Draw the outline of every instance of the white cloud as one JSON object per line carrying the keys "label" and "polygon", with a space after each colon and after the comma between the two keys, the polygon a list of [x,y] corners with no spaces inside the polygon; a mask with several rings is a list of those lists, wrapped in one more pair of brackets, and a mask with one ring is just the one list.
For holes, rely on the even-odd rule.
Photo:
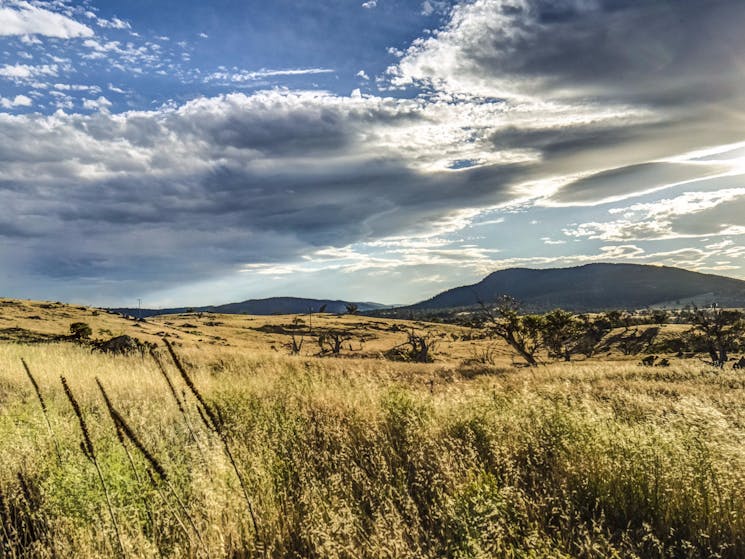
{"label": "white cloud", "polygon": [[59,68],[57,64],[45,65],[36,65],[16,64],[12,65],[6,64],[0,68],[0,78],[3,78],[18,82],[28,82],[43,77],[56,77],[59,72]]}
{"label": "white cloud", "polygon": [[356,75],[356,76],[361,78],[365,80],[369,80],[370,79],[369,77],[364,70],[360,70]]}
{"label": "white cloud", "polygon": [[451,4],[448,0],[425,0],[422,4],[421,9],[421,13],[426,16],[432,15],[436,13],[444,13],[450,8]]}
{"label": "white cloud", "polygon": [[324,68],[307,68],[285,69],[263,69],[255,71],[240,70],[235,67],[231,70],[226,69],[211,73],[204,78],[205,82],[219,81],[222,82],[236,83],[260,80],[268,78],[288,76],[311,75],[333,73],[334,69]]}
{"label": "white cloud", "polygon": [[124,29],[131,29],[131,24],[128,22],[116,17],[110,19],[100,18],[96,18],[96,22],[99,27],[106,28],[123,30]]}
{"label": "white cloud", "polygon": [[[700,214],[720,208],[724,210],[732,203],[745,201],[745,188],[730,188],[712,191],[687,192],[676,197],[648,203],[639,203],[623,208],[615,208],[608,211],[612,215],[622,215],[621,219],[602,222],[596,221],[573,225],[563,231],[568,237],[594,239],[604,241],[656,240],[695,238],[703,238],[712,236],[745,235],[745,226],[728,220],[716,212],[708,219],[704,219]],[[696,219],[698,231],[680,227],[681,219]]]}
{"label": "white cloud", "polygon": [[366,9],[372,9],[376,7],[377,5],[377,0],[368,0],[362,4],[362,7]]}
{"label": "white cloud", "polygon": [[80,91],[96,93],[100,93],[101,89],[99,86],[95,85],[71,84],[57,83],[52,86],[55,90],[62,91]]}
{"label": "white cloud", "polygon": [[83,108],[89,110],[107,110],[112,104],[105,96],[100,96],[96,99],[83,99]]}
{"label": "white cloud", "polygon": [[94,39],[86,39],[82,45],[90,50],[83,54],[82,58],[88,60],[106,60],[107,64],[114,68],[131,73],[144,73],[143,66],[155,70],[162,68],[162,55],[160,45],[150,42],[142,44],[134,44],[133,42],[109,41]]}
{"label": "white cloud", "polygon": [[78,37],[90,37],[95,34],[91,28],[59,13],[37,7],[28,2],[16,2],[12,5],[0,5],[0,35],[18,35],[22,36],[37,35],[67,39]]}
{"label": "white cloud", "polygon": [[12,99],[0,97],[0,106],[4,108],[8,109],[16,107],[28,107],[32,106],[33,102],[28,96],[20,94],[22,95],[17,95]]}

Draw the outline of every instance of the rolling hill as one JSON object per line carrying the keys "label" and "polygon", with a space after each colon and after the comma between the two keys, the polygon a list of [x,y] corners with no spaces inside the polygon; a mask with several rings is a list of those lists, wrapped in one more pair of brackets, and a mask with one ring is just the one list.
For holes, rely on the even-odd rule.
{"label": "rolling hill", "polygon": [[[213,306],[169,308],[161,309],[113,308],[109,310],[123,314],[144,318],[152,316],[183,313],[188,311],[195,312],[206,312],[226,314],[272,315],[277,314],[304,314],[311,310],[318,312],[321,307],[325,306],[325,311],[329,313],[346,313],[346,306],[350,302],[338,300],[324,300],[290,297],[273,297],[264,299],[253,299],[240,302]],[[355,302],[359,311],[367,311],[380,309],[386,306],[369,302]]]}
{"label": "rolling hill", "polygon": [[686,304],[706,305],[713,303],[729,307],[745,307],[745,281],[716,275],[698,273],[678,268],[648,265],[595,263],[572,268],[540,269],[514,268],[494,272],[476,284],[450,289],[422,302],[386,312],[401,316],[416,311],[431,311],[478,306],[480,301],[487,303],[504,294],[514,297],[528,310],[541,311],[557,308],[584,312],[617,309],[634,309],[657,306],[682,306]]}

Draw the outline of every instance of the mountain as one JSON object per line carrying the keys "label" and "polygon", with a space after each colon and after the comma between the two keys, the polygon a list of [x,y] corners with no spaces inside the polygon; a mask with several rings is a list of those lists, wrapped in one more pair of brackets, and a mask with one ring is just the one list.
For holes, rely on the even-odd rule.
{"label": "mountain", "polygon": [[346,304],[356,304],[359,311],[366,311],[382,309],[385,305],[368,302],[361,302],[351,303],[339,300],[324,300],[289,297],[271,297],[273,298],[247,300],[242,302],[232,303],[214,306],[192,307],[185,307],[161,309],[113,308],[108,310],[128,315],[145,318],[151,316],[189,312],[208,312],[226,314],[270,315],[275,314],[304,314],[310,311],[317,312],[325,305],[325,312],[332,313],[346,313]]}
{"label": "mountain", "polygon": [[395,310],[395,314],[402,317],[408,312],[447,309],[478,306],[480,301],[488,303],[505,294],[516,298],[526,310],[543,311],[558,308],[582,312],[618,309],[634,309],[656,306],[682,306],[686,304],[704,305],[716,302],[721,306],[745,307],[745,281],[716,275],[698,273],[678,268],[648,265],[595,263],[572,268],[540,269],[514,268],[494,272],[478,283],[448,290],[428,300]]}

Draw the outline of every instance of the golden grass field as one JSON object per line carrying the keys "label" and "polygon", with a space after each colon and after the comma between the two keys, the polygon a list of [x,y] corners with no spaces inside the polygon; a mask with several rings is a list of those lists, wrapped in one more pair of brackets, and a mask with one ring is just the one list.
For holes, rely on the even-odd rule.
{"label": "golden grass field", "polygon": [[[203,407],[164,349],[158,351],[175,393],[150,356],[108,356],[70,342],[22,343],[0,340],[0,557],[245,557],[392,558],[745,557],[745,372],[710,368],[698,360],[674,360],[670,368],[640,367],[635,358],[617,355],[527,369],[513,367],[507,350],[499,347],[494,364],[463,365],[491,341],[470,339],[465,328],[419,323],[418,328],[440,338],[433,364],[408,364],[380,359],[380,353],[403,341],[406,323],[360,317],[313,316],[313,327],[346,325],[371,336],[354,358],[315,358],[312,343],[299,355],[287,355],[285,335],[268,332],[266,326],[289,325],[294,317],[170,316],[139,323],[92,309],[22,301],[0,301],[0,332],[11,338],[15,328],[46,334],[66,334],[72,321],[86,321],[98,338],[101,330],[160,342],[167,331],[186,373],[208,408]],[[89,431],[96,464],[81,449],[81,427],[59,377],[65,376]],[[138,443],[125,436],[120,440],[96,379]],[[25,360],[45,402],[46,416],[20,359]],[[99,466],[111,507],[96,471]]]}

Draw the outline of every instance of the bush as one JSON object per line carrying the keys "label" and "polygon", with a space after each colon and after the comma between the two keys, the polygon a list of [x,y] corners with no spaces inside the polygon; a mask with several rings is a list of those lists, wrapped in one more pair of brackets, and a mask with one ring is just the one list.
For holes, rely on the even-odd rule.
{"label": "bush", "polygon": [[70,331],[73,338],[78,340],[89,339],[92,334],[92,330],[90,326],[86,323],[82,322],[75,322],[70,325]]}

